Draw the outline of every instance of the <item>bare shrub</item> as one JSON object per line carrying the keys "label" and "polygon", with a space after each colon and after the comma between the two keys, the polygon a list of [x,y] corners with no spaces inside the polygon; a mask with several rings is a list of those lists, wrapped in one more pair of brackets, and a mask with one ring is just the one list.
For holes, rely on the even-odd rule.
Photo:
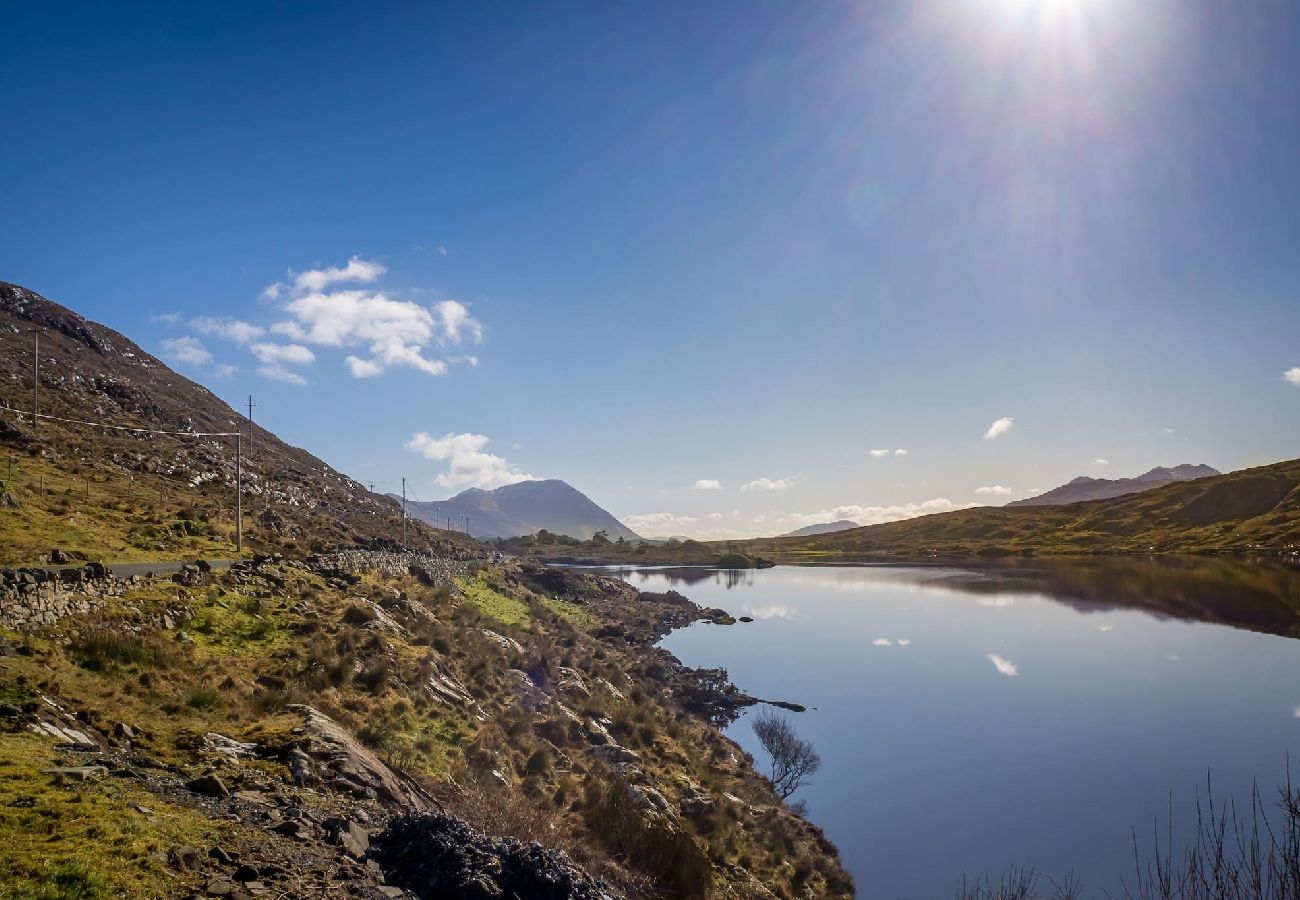
{"label": "bare shrub", "polygon": [[756,718],[752,727],[761,744],[772,760],[768,777],[773,789],[783,800],[789,797],[808,781],[820,769],[821,759],[810,742],[799,737],[788,718],[765,709]]}

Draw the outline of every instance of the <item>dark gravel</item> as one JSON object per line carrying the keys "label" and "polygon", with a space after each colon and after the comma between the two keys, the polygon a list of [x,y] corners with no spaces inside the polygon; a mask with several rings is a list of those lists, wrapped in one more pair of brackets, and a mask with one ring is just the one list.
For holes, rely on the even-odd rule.
{"label": "dark gravel", "polygon": [[614,900],[614,895],[577,868],[565,853],[509,838],[496,840],[483,835],[462,820],[436,813],[406,815],[393,820],[385,831],[373,838],[370,855],[379,863],[389,884],[403,886],[425,900],[481,900],[518,897],[533,900]]}

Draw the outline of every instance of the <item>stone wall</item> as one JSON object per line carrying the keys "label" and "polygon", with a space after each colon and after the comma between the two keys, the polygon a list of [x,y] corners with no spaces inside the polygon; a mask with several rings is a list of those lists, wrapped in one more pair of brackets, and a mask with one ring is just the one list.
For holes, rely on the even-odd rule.
{"label": "stone wall", "polygon": [[326,575],[338,573],[353,575],[363,572],[374,572],[386,575],[415,575],[430,584],[450,584],[454,578],[469,576],[490,559],[459,553],[455,558],[411,551],[342,550],[337,552],[313,556],[308,560],[309,568]]}
{"label": "stone wall", "polygon": [[50,625],[67,616],[94,612],[109,598],[119,596],[134,578],[123,579],[115,577],[108,568],[97,562],[78,568],[56,569],[27,568],[21,569],[0,569],[0,624],[8,628],[27,631]]}

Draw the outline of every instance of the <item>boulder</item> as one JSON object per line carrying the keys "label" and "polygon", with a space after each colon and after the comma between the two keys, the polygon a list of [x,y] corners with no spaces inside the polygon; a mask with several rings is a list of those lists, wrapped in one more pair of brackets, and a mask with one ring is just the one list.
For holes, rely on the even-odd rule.
{"label": "boulder", "polygon": [[223,781],[216,774],[208,773],[189,781],[186,786],[193,792],[206,796],[217,798],[227,798],[230,793]]}
{"label": "boulder", "polygon": [[596,758],[611,765],[626,764],[635,764],[640,762],[639,754],[629,749],[612,743],[590,747],[590,752]]}
{"label": "boulder", "polygon": [[375,796],[387,802],[411,809],[424,809],[428,800],[423,793],[399,777],[393,770],[331,718],[310,706],[294,704],[286,708],[302,717],[302,724],[296,731],[301,735],[301,749],[323,768],[322,780],[330,786],[357,796]]}

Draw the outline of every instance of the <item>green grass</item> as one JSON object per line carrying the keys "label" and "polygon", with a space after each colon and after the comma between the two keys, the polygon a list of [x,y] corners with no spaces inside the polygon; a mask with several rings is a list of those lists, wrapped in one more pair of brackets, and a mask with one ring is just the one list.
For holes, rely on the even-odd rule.
{"label": "green grass", "polygon": [[569,601],[553,598],[543,598],[542,603],[552,613],[582,631],[592,631],[598,627],[599,621],[594,615],[583,606]]}
{"label": "green grass", "polygon": [[457,578],[456,583],[468,601],[476,607],[484,618],[501,625],[521,627],[527,627],[531,621],[528,605],[520,600],[503,594],[493,589],[481,578]]}
{"label": "green grass", "polygon": [[256,598],[238,594],[221,592],[210,593],[204,606],[197,611],[187,627],[199,646],[226,652],[242,652],[252,645],[277,646],[285,642],[286,634],[282,624],[278,621],[273,606]]}
{"label": "green grass", "polygon": [[3,900],[96,900],[115,897],[168,897],[186,893],[186,876],[177,874],[151,855],[167,847],[186,845],[205,846],[216,840],[217,824],[198,811],[172,804],[128,781],[119,779],[61,784],[44,772],[55,761],[49,741],[32,734],[0,734],[0,870],[3,874],[0,895]]}

